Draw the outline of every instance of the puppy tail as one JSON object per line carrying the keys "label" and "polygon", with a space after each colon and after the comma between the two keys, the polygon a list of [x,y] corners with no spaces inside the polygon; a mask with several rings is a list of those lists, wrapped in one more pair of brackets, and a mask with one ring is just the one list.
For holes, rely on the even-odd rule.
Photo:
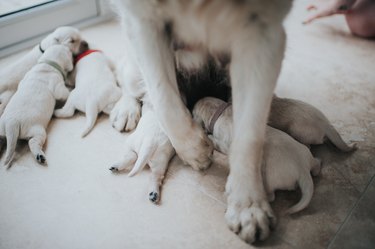
{"label": "puppy tail", "polygon": [[81,135],[82,138],[86,136],[91,131],[94,126],[97,119],[98,113],[97,109],[95,105],[89,102],[86,105],[86,124],[84,129]]}
{"label": "puppy tail", "polygon": [[154,153],[156,149],[156,147],[151,143],[146,142],[147,143],[143,143],[148,145],[146,145],[141,147],[138,154],[138,158],[133,168],[129,173],[128,176],[131,177],[133,176],[143,169]]}
{"label": "puppy tail", "polygon": [[326,135],[329,140],[340,150],[344,152],[351,152],[357,149],[357,147],[356,143],[352,143],[351,145],[347,145],[343,140],[337,131],[332,125],[328,125],[327,129],[326,130]]}
{"label": "puppy tail", "polygon": [[300,211],[307,207],[310,202],[313,195],[314,189],[312,178],[310,174],[310,172],[304,175],[306,176],[305,177],[301,177],[301,179],[299,179],[298,184],[301,190],[302,196],[301,200],[295,205],[290,208],[285,212],[288,214],[292,214]]}
{"label": "puppy tail", "polygon": [[5,157],[4,165],[7,167],[9,167],[11,165],[14,155],[20,131],[20,127],[17,123],[13,122],[10,122],[5,125],[5,134],[7,142],[7,147]]}

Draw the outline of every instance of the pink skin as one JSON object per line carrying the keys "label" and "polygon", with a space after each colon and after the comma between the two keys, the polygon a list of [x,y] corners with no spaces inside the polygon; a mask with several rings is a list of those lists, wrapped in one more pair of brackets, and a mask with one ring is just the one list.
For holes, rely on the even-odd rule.
{"label": "pink skin", "polygon": [[330,16],[337,14],[345,14],[347,23],[352,33],[360,37],[369,38],[375,37],[375,0],[314,0],[318,3],[308,6],[307,10],[313,10],[318,11],[308,18],[304,23],[305,24],[311,23],[313,21],[320,18]]}

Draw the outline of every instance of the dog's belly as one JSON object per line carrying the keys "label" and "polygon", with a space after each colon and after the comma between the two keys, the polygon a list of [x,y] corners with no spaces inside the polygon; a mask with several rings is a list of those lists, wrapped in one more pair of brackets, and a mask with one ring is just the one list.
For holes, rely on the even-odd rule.
{"label": "dog's belly", "polygon": [[205,65],[205,66],[198,70],[191,71],[187,71],[183,69],[177,70],[177,80],[180,92],[189,110],[192,110],[196,102],[205,97],[209,96],[218,98],[226,101],[230,98],[231,94],[229,79],[229,75],[226,69],[223,68],[216,64],[213,59],[209,59]]}

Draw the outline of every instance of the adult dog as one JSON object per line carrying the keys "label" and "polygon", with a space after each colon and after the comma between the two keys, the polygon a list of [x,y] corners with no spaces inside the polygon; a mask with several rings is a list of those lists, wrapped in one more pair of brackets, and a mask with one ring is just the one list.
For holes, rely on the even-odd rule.
{"label": "adult dog", "polygon": [[12,64],[11,64],[0,71],[0,115],[2,114],[6,106],[17,89],[18,85],[28,71],[36,64],[38,60],[43,54],[46,49],[53,45],[57,44],[61,44],[67,46],[74,55],[78,54],[82,50],[82,46],[87,46],[87,42],[83,41],[80,34],[79,30],[75,28],[65,26],[67,27],[60,27],[50,34],[45,38],[29,52],[18,60]]}
{"label": "adult dog", "polygon": [[[251,243],[258,238],[262,240],[269,236],[270,227],[276,220],[268,202],[262,181],[261,170],[262,150],[264,141],[266,122],[274,89],[280,70],[285,47],[285,35],[282,23],[292,4],[291,0],[170,0],[113,0],[121,17],[131,49],[131,54],[145,83],[151,101],[154,107],[160,123],[180,157],[195,169],[204,169],[209,166],[213,147],[203,130],[195,123],[180,97],[177,83],[176,70],[185,74],[192,74],[205,68],[209,61],[213,61],[222,67],[228,69],[232,89],[234,126],[233,137],[230,153],[230,173],[226,186],[228,207],[225,216],[230,229],[236,233],[244,240]],[[132,113],[140,109],[130,105],[132,109],[125,107],[120,112],[118,106],[114,109],[117,118],[130,119],[137,116]],[[119,104],[129,102],[124,95]]]}

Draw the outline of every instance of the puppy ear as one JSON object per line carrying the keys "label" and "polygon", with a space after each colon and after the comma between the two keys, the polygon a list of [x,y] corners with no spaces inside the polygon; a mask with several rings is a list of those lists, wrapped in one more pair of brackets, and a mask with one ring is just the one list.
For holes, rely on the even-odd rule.
{"label": "puppy ear", "polygon": [[40,42],[40,45],[43,50],[45,50],[52,46],[52,45],[59,44],[58,38],[56,37],[54,33],[51,33]]}
{"label": "puppy ear", "polygon": [[70,56],[70,58],[67,62],[66,71],[69,72],[73,71],[74,67],[73,62],[73,56]]}
{"label": "puppy ear", "polygon": [[72,71],[74,67],[73,62],[73,57],[72,52],[68,49],[70,48],[64,47],[65,50],[64,55],[64,61],[65,61],[64,65],[66,72],[70,72]]}

